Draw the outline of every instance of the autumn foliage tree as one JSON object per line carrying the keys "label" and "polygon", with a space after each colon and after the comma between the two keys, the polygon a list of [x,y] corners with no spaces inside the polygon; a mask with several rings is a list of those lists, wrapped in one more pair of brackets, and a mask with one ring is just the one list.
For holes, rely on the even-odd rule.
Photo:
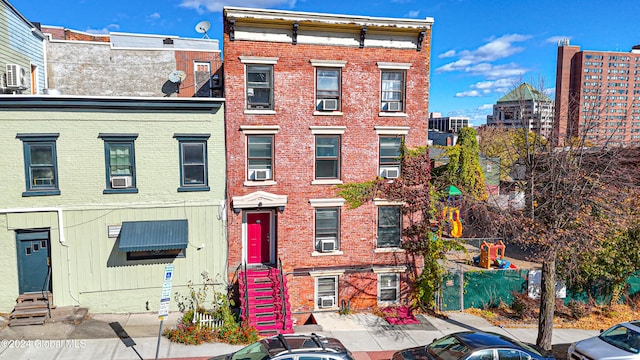
{"label": "autumn foliage tree", "polygon": [[447,147],[446,150],[448,161],[445,167],[444,179],[445,185],[454,185],[464,193],[476,200],[485,200],[487,197],[484,174],[479,161],[479,150],[476,130],[470,127],[465,127],[460,130],[457,142],[455,146]]}
{"label": "autumn foliage tree", "polygon": [[440,232],[433,222],[436,210],[434,200],[438,196],[431,187],[431,178],[429,153],[427,148],[408,149],[403,146],[400,159],[401,163],[401,176],[393,181],[379,178],[366,182],[338,185],[338,195],[345,199],[350,208],[354,208],[378,198],[396,202],[402,203],[403,226],[402,233],[402,246],[408,253],[420,256],[424,261],[424,267],[414,280],[414,296],[416,305],[425,308],[431,308],[434,304],[435,295],[442,283],[445,272],[440,262],[444,259],[447,251],[452,248],[461,249],[457,241],[441,237]]}

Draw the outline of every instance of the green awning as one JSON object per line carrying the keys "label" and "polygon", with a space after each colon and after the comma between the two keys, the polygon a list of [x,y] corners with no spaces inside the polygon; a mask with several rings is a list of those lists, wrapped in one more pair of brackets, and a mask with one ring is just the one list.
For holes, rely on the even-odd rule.
{"label": "green awning", "polygon": [[165,220],[163,221],[146,221],[124,222],[123,221],[119,237],[119,250],[124,252],[183,249],[187,247],[188,241],[188,224],[187,220]]}

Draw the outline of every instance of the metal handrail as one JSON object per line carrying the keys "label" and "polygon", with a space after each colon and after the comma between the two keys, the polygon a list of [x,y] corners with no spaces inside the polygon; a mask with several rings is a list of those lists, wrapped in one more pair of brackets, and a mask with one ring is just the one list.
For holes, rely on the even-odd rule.
{"label": "metal handrail", "polygon": [[286,301],[286,297],[284,285],[284,279],[282,267],[282,263],[281,258],[278,258],[278,262],[277,267],[278,271],[278,275],[280,286],[280,290],[282,306],[283,324],[283,330],[287,330],[287,316]]}
{"label": "metal handrail", "polygon": [[242,263],[243,269],[243,278],[245,285],[244,298],[245,296],[245,310],[244,308],[245,314],[245,318],[247,322],[248,325],[249,321],[249,308],[250,310],[249,303],[249,290],[248,292],[249,287],[247,273],[247,267],[245,262],[243,265]]}

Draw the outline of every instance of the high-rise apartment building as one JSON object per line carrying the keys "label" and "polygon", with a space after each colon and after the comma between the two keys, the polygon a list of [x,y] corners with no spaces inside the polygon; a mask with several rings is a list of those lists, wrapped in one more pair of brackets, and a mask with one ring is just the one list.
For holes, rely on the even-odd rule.
{"label": "high-rise apartment building", "polygon": [[640,45],[634,46],[630,52],[596,51],[581,51],[579,46],[569,45],[568,39],[558,43],[556,86],[554,140],[560,145],[566,144],[573,138],[584,137],[587,142],[595,145],[634,146],[640,145]]}

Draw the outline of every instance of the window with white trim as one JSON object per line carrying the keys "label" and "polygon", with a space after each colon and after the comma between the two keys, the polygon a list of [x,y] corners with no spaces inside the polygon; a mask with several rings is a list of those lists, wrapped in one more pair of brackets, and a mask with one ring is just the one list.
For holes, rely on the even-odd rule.
{"label": "window with white trim", "polygon": [[315,251],[325,253],[339,250],[340,246],[340,207],[323,207],[315,209]]}
{"label": "window with white trim", "polygon": [[194,73],[195,97],[212,97],[211,91],[212,89],[211,62],[205,61],[194,61],[193,67],[194,69]]}
{"label": "window with white trim", "polygon": [[377,248],[399,248],[401,244],[401,206],[379,206],[378,209],[377,243]]}
{"label": "window with white trim", "polygon": [[274,110],[273,94],[274,90],[273,77],[273,65],[269,64],[246,64],[246,81],[247,101],[246,99],[247,109],[270,110]]}
{"label": "window with white trim", "polygon": [[341,107],[341,68],[316,68],[316,111],[340,111]]}
{"label": "window with white trim", "polygon": [[396,273],[379,273],[378,276],[378,301],[382,302],[393,303],[397,302],[399,300],[400,282],[400,274]]}
{"label": "window with white trim", "polygon": [[381,75],[381,111],[386,112],[404,112],[405,79],[406,72],[403,70],[382,70]]}
{"label": "window with white trim", "polygon": [[403,136],[380,136],[379,141],[379,176],[385,178],[392,179],[400,176],[400,159]]}
{"label": "window with white trim", "polygon": [[315,162],[315,179],[340,179],[340,159],[341,137],[340,135],[316,135],[315,154],[316,159]]}
{"label": "window with white trim", "polygon": [[318,277],[315,279],[316,285],[315,293],[316,305],[317,309],[328,309],[335,308],[338,303],[338,296],[337,298],[338,290],[338,276],[326,276],[324,277]]}
{"label": "window with white trim", "polygon": [[274,135],[247,135],[247,167],[248,171],[247,175],[247,179],[253,181],[270,180],[274,178],[273,169],[273,161],[274,151],[273,147],[274,139]]}

